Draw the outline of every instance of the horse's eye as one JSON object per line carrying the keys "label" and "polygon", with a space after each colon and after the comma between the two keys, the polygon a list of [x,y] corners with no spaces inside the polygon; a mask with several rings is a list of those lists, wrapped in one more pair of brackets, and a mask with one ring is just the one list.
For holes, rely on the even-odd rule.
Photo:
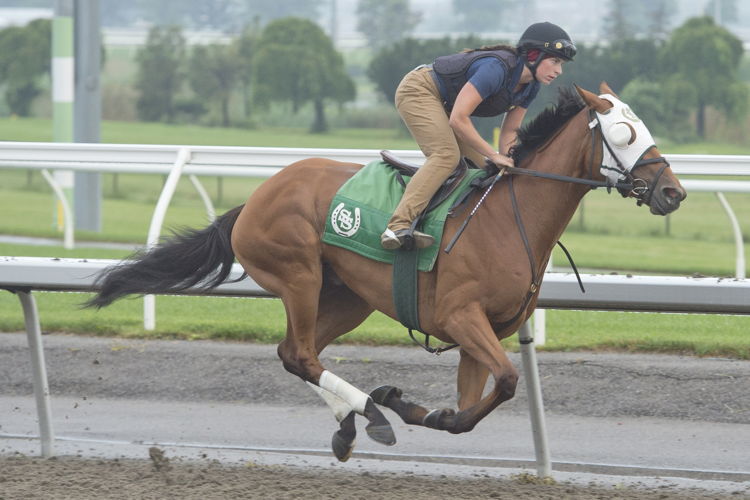
{"label": "horse's eye", "polygon": [[614,146],[622,148],[634,142],[635,138],[635,132],[631,126],[624,122],[619,122],[610,126],[608,133],[608,137],[610,141]]}

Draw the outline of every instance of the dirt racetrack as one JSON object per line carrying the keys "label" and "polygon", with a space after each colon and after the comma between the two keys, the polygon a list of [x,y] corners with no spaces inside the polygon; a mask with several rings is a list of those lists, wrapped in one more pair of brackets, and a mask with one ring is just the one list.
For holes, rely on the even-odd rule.
{"label": "dirt racetrack", "polygon": [[486,477],[472,479],[408,475],[404,476],[387,476],[365,472],[358,474],[277,466],[225,466],[214,463],[171,463],[158,465],[152,460],[87,460],[72,458],[46,460],[16,457],[0,459],[0,499],[77,499],[81,500],[110,499],[358,499],[366,500],[384,499],[422,500],[445,499],[507,499],[588,500],[623,499],[644,500],[749,498],[741,494],[719,495],[697,490],[676,490],[664,487],[655,491],[636,488],[617,488],[585,487],[558,483],[546,484],[529,476],[520,476],[516,479],[503,480]]}
{"label": "dirt racetrack", "polygon": [[[140,458],[93,458],[85,452],[44,460],[0,446],[0,499],[158,499],[265,498],[405,499],[414,500],[444,498],[461,499],[651,499],[750,498],[750,482],[728,482],[722,490],[703,489],[699,480],[688,488],[664,480],[657,484],[644,478],[607,486],[560,481],[541,481],[527,473],[504,475],[490,467],[477,467],[459,477],[448,473],[384,472],[362,465],[342,471],[331,457],[320,458],[309,465],[270,465],[249,460],[238,463],[220,462],[209,457],[195,459],[154,447]],[[144,341],[48,335],[44,338],[51,392],[54,397],[81,400],[100,398],[120,401],[189,402],[319,406],[316,396],[281,368],[272,346],[208,342]],[[594,417],[656,417],[678,421],[737,424],[746,432],[750,425],[750,363],[744,361],[604,353],[540,353],[540,371],[548,414]],[[399,384],[412,399],[433,407],[454,406],[456,355],[449,353],[437,358],[415,348],[385,348],[333,346],[323,362],[356,385],[369,389],[374,382]],[[0,334],[0,398],[30,397],[32,391],[25,335]],[[522,382],[515,399],[497,410],[518,416],[527,412]],[[12,410],[0,407],[0,439],[7,430],[6,419]],[[747,450],[748,432],[737,436],[738,445]]]}

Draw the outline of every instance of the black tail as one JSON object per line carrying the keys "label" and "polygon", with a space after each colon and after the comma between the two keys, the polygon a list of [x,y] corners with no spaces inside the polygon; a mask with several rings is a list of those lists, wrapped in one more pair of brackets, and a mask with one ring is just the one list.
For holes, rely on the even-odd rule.
{"label": "black tail", "polygon": [[128,294],[154,294],[179,292],[199,284],[201,288],[208,289],[214,288],[223,282],[229,274],[234,260],[234,254],[231,247],[231,231],[244,205],[241,205],[220,216],[209,226],[201,230],[189,229],[176,233],[170,238],[149,250],[137,252],[121,263],[104,270],[95,282],[95,287],[99,290],[98,294],[83,304],[84,307],[103,307]]}

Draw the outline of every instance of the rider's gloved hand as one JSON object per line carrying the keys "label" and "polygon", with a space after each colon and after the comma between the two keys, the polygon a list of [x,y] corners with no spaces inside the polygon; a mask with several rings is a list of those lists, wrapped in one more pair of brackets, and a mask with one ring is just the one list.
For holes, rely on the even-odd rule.
{"label": "rider's gloved hand", "polygon": [[492,155],[487,157],[487,160],[495,165],[500,168],[505,167],[514,167],[514,162],[512,157],[506,155],[501,153],[495,153]]}

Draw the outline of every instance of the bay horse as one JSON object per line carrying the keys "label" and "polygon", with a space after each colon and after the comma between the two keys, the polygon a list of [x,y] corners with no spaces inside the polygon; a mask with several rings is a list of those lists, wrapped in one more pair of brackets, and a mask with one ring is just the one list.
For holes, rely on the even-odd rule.
{"label": "bay horse", "polygon": [[[517,167],[498,179],[491,193],[473,193],[468,202],[477,205],[472,220],[451,252],[445,253],[445,240],[433,270],[418,275],[420,329],[444,342],[460,345],[457,381],[458,395],[457,408],[431,410],[403,399],[401,389],[384,385],[367,394],[324,368],[318,354],[336,338],[356,328],[376,309],[395,319],[391,266],[321,242],[330,203],[340,186],[363,166],[318,158],[296,161],[260,185],[244,205],[234,208],[203,229],[185,231],[104,271],[97,281],[98,293],[85,305],[102,307],[125,295],[171,293],[197,285],[212,289],[227,278],[235,257],[253,280],[283,301],[287,320],[287,335],[277,348],[285,369],[305,381],[331,407],[340,425],[333,437],[332,450],[339,460],[348,460],[354,446],[356,413],[368,419],[367,434],[376,441],[390,446],[396,439],[389,422],[376,405],[389,407],[407,423],[457,433],[468,432],[500,404],[513,397],[519,375],[498,341],[515,333],[534,311],[544,270],[553,249],[584,195],[596,185],[607,185],[649,207],[652,214],[665,215],[677,209],[686,194],[655,145],[647,128],[604,82],[599,96],[578,87],[562,92],[557,105],[547,109],[519,132],[519,144],[512,150]],[[461,223],[457,217],[446,221],[445,236],[455,235]],[[483,396],[488,375],[492,375],[495,385]]]}

